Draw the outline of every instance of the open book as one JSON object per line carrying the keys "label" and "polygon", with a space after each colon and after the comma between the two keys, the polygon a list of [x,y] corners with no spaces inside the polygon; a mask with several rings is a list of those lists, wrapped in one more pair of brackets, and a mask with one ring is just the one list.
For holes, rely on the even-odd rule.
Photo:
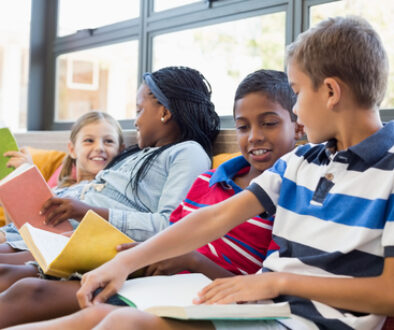
{"label": "open book", "polygon": [[28,222],[34,226],[39,228],[58,233],[66,232],[73,230],[71,225],[67,220],[56,226],[47,225],[44,223],[45,217],[39,214],[44,203],[53,196],[52,191],[36,166],[29,164],[23,164],[0,181],[0,202],[5,210],[9,218],[15,225],[19,229],[24,223]]}
{"label": "open book", "polygon": [[202,274],[179,274],[170,276],[155,276],[139,278],[126,281],[118,293],[119,298],[129,305],[153,314],[164,317],[168,317],[180,319],[198,319],[203,320],[226,319],[241,320],[282,318],[289,317],[291,312],[288,303],[236,304],[194,305],[192,301],[197,295],[200,290],[211,282],[209,278]]}
{"label": "open book", "polygon": [[75,272],[82,273],[94,269],[114,257],[117,253],[116,246],[120,244],[133,242],[134,241],[93,211],[89,210],[81,221],[80,224],[70,237],[39,229],[34,227],[27,223],[21,227],[20,233],[27,246],[37,262],[43,270],[45,274],[61,277],[65,277]]}
{"label": "open book", "polygon": [[15,139],[13,135],[9,129],[7,128],[0,128],[0,180],[7,176],[10,173],[15,169],[6,167],[7,162],[9,161],[9,157],[4,157],[3,154],[8,151],[18,151],[19,149]]}

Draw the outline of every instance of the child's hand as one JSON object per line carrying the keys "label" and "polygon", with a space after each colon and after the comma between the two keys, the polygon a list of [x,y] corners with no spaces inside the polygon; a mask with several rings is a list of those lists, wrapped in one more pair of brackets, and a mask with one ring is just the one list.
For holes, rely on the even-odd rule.
{"label": "child's hand", "polygon": [[239,302],[246,302],[255,301],[263,299],[271,299],[279,295],[277,276],[278,273],[263,273],[265,274],[253,275],[243,275],[227,278],[217,279],[200,291],[199,297],[194,300],[194,303],[199,304],[203,303],[210,304],[218,303],[219,304],[225,304]]}
{"label": "child's hand", "polygon": [[45,223],[55,226],[60,223],[66,220],[70,219],[74,219],[80,221],[86,213],[90,208],[88,205],[77,200],[66,198],[57,198],[53,197],[46,201],[43,206],[41,210],[41,214],[45,216]]}
{"label": "child's hand", "polygon": [[9,151],[4,153],[3,156],[8,157],[11,159],[7,162],[6,166],[8,167],[12,167],[16,168],[25,163],[32,164],[33,164],[32,158],[27,148],[24,147],[19,150],[21,151]]}
{"label": "child's hand", "polygon": [[[89,307],[93,304],[102,303],[118,291],[126,279],[129,274],[125,263],[121,258],[122,254],[118,254],[116,257],[96,269],[84,274],[81,281],[81,288],[78,290],[77,295],[78,302],[81,308]],[[104,289],[93,298],[93,293],[99,288],[103,288]]]}
{"label": "child's hand", "polygon": [[192,252],[187,254],[172,258],[155,263],[148,266],[145,271],[145,276],[168,275],[172,275],[180,272],[186,270],[190,270],[189,264],[192,262],[193,256]]}

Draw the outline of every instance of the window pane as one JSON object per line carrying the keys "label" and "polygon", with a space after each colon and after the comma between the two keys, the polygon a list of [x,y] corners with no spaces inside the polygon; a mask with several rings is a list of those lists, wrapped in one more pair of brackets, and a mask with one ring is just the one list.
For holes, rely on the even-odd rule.
{"label": "window pane", "polygon": [[213,91],[212,97],[219,115],[232,115],[234,94],[237,86],[246,75],[258,69],[263,68],[284,70],[285,28],[285,12],[245,19],[167,34],[155,37],[153,41],[153,66],[155,70],[165,66],[174,65],[182,65],[191,67],[201,71],[211,84]]}
{"label": "window pane", "polygon": [[30,24],[31,4],[31,0],[7,0],[0,2],[0,125],[4,125],[9,127],[13,130],[26,129],[27,90],[28,82],[29,60],[29,46]]}
{"label": "window pane", "polygon": [[135,100],[137,88],[137,68],[138,48],[137,40],[103,47],[60,55],[57,59],[57,75],[56,84],[57,88],[56,99],[56,121],[73,121],[86,112],[93,110],[99,110],[109,113],[118,119],[135,118]]}
{"label": "window pane", "polygon": [[310,22],[311,26],[326,18],[334,16],[355,15],[361,16],[368,20],[369,22],[379,34],[382,40],[388,54],[390,66],[389,83],[385,98],[381,105],[381,109],[394,108],[394,35],[393,31],[394,13],[394,1],[390,0],[379,0],[379,5],[375,1],[365,0],[360,0],[356,1],[352,0],[344,0],[342,1],[329,3],[311,7],[310,14]]}
{"label": "window pane", "polygon": [[154,3],[154,9],[156,12],[165,10],[181,6],[189,4],[200,1],[202,0],[155,0]]}
{"label": "window pane", "polygon": [[58,19],[58,36],[63,36],[75,33],[79,30],[86,29],[91,29],[134,18],[139,16],[139,0],[82,0],[59,0]]}

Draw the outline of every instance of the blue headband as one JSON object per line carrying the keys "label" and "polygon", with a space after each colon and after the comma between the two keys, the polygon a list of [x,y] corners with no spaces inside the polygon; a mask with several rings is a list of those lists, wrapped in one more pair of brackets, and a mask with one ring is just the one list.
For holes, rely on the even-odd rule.
{"label": "blue headband", "polygon": [[155,82],[151,74],[152,73],[144,73],[143,76],[143,78],[146,84],[159,102],[165,107],[168,109],[170,109],[169,105],[169,101],[168,99],[160,89]]}

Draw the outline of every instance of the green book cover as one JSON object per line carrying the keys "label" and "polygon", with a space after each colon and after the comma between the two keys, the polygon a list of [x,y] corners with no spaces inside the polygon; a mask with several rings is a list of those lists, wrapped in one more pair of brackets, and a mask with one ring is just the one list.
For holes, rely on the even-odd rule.
{"label": "green book cover", "polygon": [[0,128],[0,179],[2,179],[14,170],[14,168],[7,168],[6,165],[9,160],[9,158],[8,157],[4,157],[3,154],[8,151],[15,151],[19,150],[16,141],[14,137],[8,128]]}

